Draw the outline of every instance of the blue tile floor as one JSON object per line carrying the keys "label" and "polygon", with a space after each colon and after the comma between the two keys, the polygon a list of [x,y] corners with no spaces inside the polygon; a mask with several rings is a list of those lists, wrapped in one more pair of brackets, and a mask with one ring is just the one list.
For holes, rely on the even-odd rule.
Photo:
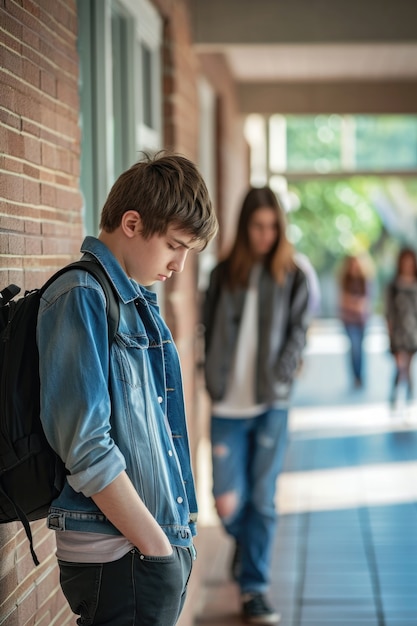
{"label": "blue tile floor", "polygon": [[[273,560],[270,599],[282,615],[281,626],[417,626],[417,405],[400,404],[393,410],[388,403],[393,366],[382,319],[375,318],[369,326],[366,338],[365,385],[361,390],[353,389],[349,376],[347,343],[342,329],[336,319],[316,321],[310,331],[303,365],[296,383],[290,420],[290,435],[284,470],[279,480],[277,500],[280,515]],[[204,465],[200,487],[200,506],[202,510],[202,527],[199,539],[200,551],[206,562],[199,602],[198,625],[213,626],[240,624],[238,592],[228,575],[231,544],[220,528],[212,506],[208,466],[209,446],[202,443],[201,460]]]}

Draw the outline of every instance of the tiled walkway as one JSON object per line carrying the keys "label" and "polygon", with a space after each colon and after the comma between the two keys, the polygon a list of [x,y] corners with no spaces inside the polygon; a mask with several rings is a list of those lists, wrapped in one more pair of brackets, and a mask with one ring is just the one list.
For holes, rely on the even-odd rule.
{"label": "tiled walkway", "polygon": [[[295,391],[290,430],[290,439],[284,471],[280,479],[278,494],[280,521],[274,554],[270,599],[282,614],[281,626],[417,626],[417,406],[391,413],[386,401],[392,376],[392,360],[388,353],[383,324],[376,321],[369,330],[367,339],[366,384],[364,390],[352,391],[347,373],[345,338],[337,322],[318,322],[310,332],[304,363]],[[198,626],[230,626],[240,623],[237,590],[228,577],[230,542],[219,527],[209,496],[203,494],[202,514],[204,526],[200,539],[200,550],[207,564],[204,589],[200,599]]]}

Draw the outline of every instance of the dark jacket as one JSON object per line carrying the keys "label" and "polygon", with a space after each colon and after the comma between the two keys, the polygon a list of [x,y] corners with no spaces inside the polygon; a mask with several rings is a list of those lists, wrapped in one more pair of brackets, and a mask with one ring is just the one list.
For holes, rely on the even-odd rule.
{"label": "dark jacket", "polygon": [[[256,402],[271,405],[288,399],[304,346],[308,324],[308,289],[305,274],[297,267],[294,272],[289,273],[283,285],[278,285],[266,269],[262,269],[259,282],[258,347],[257,359]],[[238,337],[238,332],[247,289],[241,288],[232,291],[221,284],[225,266],[223,261],[212,272],[204,304],[203,319],[205,330],[205,373],[207,389],[212,401],[220,401],[224,396]]]}

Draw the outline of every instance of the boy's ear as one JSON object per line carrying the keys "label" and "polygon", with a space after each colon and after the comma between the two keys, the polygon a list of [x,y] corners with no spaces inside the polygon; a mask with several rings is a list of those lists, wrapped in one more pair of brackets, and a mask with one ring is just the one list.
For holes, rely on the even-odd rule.
{"label": "boy's ear", "polygon": [[140,214],[137,211],[131,210],[124,212],[121,222],[121,227],[124,233],[127,237],[132,238],[142,229],[142,223]]}

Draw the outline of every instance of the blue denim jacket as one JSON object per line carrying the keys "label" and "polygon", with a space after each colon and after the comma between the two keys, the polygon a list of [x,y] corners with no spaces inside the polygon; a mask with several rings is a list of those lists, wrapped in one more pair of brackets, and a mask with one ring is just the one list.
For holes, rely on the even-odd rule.
{"label": "blue denim jacket", "polygon": [[115,287],[119,297],[120,317],[118,332],[109,352],[105,295],[94,277],[78,268],[59,277],[43,294],[38,317],[38,345],[40,357],[41,397],[41,418],[46,435],[52,446],[64,461],[69,474],[63,491],[52,504],[48,518],[48,526],[55,530],[73,530],[115,534],[120,533],[103,515],[90,497],[110,484],[123,470],[127,472],[140,497],[165,532],[172,545],[189,546],[196,531],[197,506],[190,459],[179,358],[170,332],[159,313],[155,295],[129,278],[106,246],[95,237],[86,237],[81,249],[86,258],[94,258],[104,267]]}

